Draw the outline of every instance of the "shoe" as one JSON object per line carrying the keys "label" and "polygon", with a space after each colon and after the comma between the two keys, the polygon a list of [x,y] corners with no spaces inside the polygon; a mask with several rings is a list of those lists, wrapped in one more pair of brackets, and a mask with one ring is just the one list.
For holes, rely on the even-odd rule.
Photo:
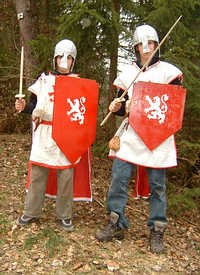
{"label": "shoe", "polygon": [[166,226],[166,224],[157,221],[154,225],[154,229],[150,231],[150,248],[151,252],[156,254],[160,254],[164,253],[164,248],[163,239],[164,233]]}
{"label": "shoe", "polygon": [[71,219],[59,219],[58,221],[59,223],[65,231],[70,232],[72,232],[74,229],[74,227],[72,223]]}
{"label": "shoe", "polygon": [[95,238],[100,241],[110,241],[114,238],[119,239],[117,240],[122,240],[124,237],[124,230],[120,228],[117,224],[118,218],[119,220],[119,216],[117,213],[113,212],[111,212],[110,216],[110,220],[108,224],[101,229],[98,229],[95,235]]}
{"label": "shoe", "polygon": [[24,215],[20,216],[17,220],[17,224],[23,226],[30,224],[35,221],[36,221],[36,218],[35,217],[31,217]]}

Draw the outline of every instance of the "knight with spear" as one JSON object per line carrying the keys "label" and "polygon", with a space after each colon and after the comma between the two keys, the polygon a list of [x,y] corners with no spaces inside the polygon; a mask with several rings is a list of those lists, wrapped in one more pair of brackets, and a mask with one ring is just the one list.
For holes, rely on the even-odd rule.
{"label": "knight with spear", "polygon": [[109,107],[109,112],[118,115],[123,115],[127,112],[128,116],[122,123],[114,137],[118,140],[117,145],[111,143],[109,157],[113,159],[112,176],[111,183],[107,197],[107,208],[109,216],[109,223],[96,231],[95,237],[100,241],[109,241],[115,238],[120,239],[124,239],[124,233],[129,226],[129,222],[125,214],[128,197],[127,187],[135,165],[143,167],[148,176],[148,182],[150,189],[150,211],[147,224],[150,231],[150,248],[153,253],[159,254],[164,252],[163,236],[167,226],[166,209],[166,168],[177,166],[177,158],[174,138],[174,134],[180,127],[183,111],[185,96],[185,89],[181,88],[181,83],[183,74],[177,67],[169,63],[160,60],[160,48],[159,39],[156,30],[150,25],[145,24],[137,27],[133,35],[133,49],[135,54],[136,60],[133,64],[127,65],[123,72],[114,80],[114,85],[119,88],[118,98],[113,100]]}

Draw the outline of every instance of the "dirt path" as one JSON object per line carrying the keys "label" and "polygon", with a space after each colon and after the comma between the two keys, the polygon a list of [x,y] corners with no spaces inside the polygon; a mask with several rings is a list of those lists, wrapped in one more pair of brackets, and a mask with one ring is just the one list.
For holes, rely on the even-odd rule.
{"label": "dirt path", "polygon": [[24,204],[24,189],[26,181],[30,144],[30,135],[0,135],[0,155],[1,159],[0,166],[0,274],[43,274],[47,275],[81,274],[174,274],[200,274],[200,213],[190,213],[191,217],[180,217],[175,220],[169,217],[169,225],[165,235],[166,253],[159,256],[151,254],[149,250],[148,236],[149,232],[145,222],[148,216],[148,201],[134,201],[132,196],[133,186],[129,185],[129,198],[127,210],[127,215],[131,221],[131,226],[126,235],[125,240],[106,243],[101,243],[95,240],[94,233],[97,228],[106,222],[105,197],[109,182],[110,169],[112,162],[108,160],[93,159],[94,172],[93,181],[93,203],[75,202],[74,207],[74,217],[75,231],[71,233],[64,233],[56,223],[54,200],[46,199],[42,216],[40,222],[24,228],[19,228],[15,222],[17,217],[22,213]]}

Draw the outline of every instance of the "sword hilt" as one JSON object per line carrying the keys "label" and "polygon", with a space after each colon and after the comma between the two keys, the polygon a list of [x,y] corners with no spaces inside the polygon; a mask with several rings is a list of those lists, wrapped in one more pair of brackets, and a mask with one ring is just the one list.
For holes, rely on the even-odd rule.
{"label": "sword hilt", "polygon": [[19,99],[21,99],[25,97],[25,95],[23,94],[16,94],[15,97]]}

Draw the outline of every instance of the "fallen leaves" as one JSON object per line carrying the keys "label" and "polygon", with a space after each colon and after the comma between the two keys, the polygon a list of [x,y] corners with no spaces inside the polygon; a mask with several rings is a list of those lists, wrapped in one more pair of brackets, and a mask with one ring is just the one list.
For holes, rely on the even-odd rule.
{"label": "fallen leaves", "polygon": [[74,217],[75,231],[71,233],[64,232],[55,221],[55,201],[46,198],[43,215],[39,222],[23,228],[17,226],[15,222],[18,216],[23,212],[24,202],[24,189],[26,180],[31,136],[11,135],[1,139],[1,167],[0,212],[0,273],[5,274],[59,275],[74,274],[141,274],[149,275],[156,274],[197,274],[200,269],[200,218],[199,213],[195,213],[196,222],[192,224],[181,218],[174,220],[169,218],[169,225],[164,238],[167,249],[165,255],[154,255],[150,253],[148,240],[149,232],[146,226],[146,220],[148,216],[148,201],[132,201],[132,185],[129,190],[130,194],[128,202],[127,213],[131,223],[130,229],[126,232],[124,240],[105,243],[101,243],[95,239],[94,234],[97,228],[106,222],[105,198],[109,183],[111,164],[110,160],[102,161],[94,156],[93,163],[93,189],[94,201],[90,203],[78,202],[74,203]]}
{"label": "fallen leaves", "polygon": [[108,270],[113,272],[119,270],[119,264],[113,261],[110,260],[106,260],[108,261],[105,261],[106,267],[107,265]]}

